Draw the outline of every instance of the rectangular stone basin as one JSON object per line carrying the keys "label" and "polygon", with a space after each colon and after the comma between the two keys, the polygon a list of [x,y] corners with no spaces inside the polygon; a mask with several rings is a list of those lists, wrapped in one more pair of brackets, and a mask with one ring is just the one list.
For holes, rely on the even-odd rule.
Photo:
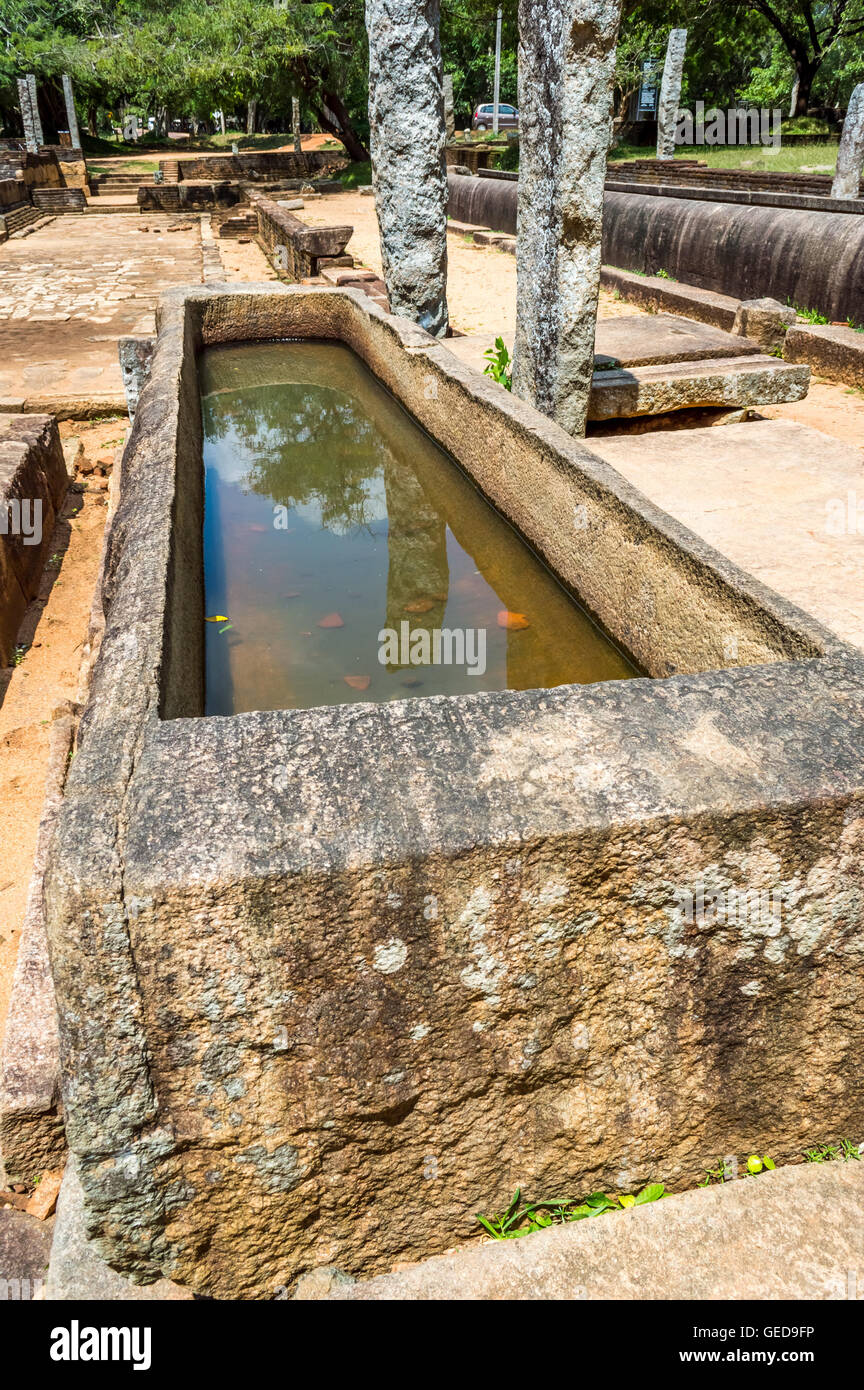
{"label": "rectangular stone basin", "polygon": [[[98,1249],[114,1267],[144,1283],[164,1275],[214,1297],[281,1298],[301,1273],[325,1265],[368,1276],[475,1237],[474,1212],[503,1207],[517,1185],[532,1197],[632,1190],[650,1179],[689,1188],[720,1155],[758,1150],[784,1162],[814,1142],[862,1132],[864,671],[859,655],[678,526],[589,450],[407,322],[386,315],[357,292],[268,285],[174,291],[161,302],[157,347],[127,448],[104,585],[106,628],[49,865],[47,907],[64,1064],[66,1120]],[[346,344],[459,467],[626,655],[648,678],[205,716],[203,486],[199,360],[218,344],[309,338]]]}

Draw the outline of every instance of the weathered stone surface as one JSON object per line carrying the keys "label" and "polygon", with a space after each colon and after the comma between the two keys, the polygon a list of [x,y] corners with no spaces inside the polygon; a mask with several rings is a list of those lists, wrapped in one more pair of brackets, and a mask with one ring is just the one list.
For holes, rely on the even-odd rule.
{"label": "weathered stone surface", "polygon": [[604,179],[611,132],[611,91],[621,0],[520,0],[519,86],[520,138],[517,262],[517,316],[512,390],[575,436],[584,433],[593,364],[594,340],[599,283]]}
{"label": "weathered stone surface", "polygon": [[820,1165],[791,1166],[748,1179],[678,1195],[610,1217],[579,1222],[510,1241],[484,1244],[348,1287],[334,1287],[327,1295],[330,1300],[715,1300],[859,1300],[864,1268],[864,1163],[851,1161]]}
{"label": "weathered stone surface", "polygon": [[738,306],[731,334],[747,338],[767,350],[783,346],[787,329],[796,323],[797,315],[793,307],[783,305],[772,297],[753,300],[745,300]]}
{"label": "weathered stone surface", "polygon": [[455,134],[454,101],[453,79],[452,74],[444,74],[442,86],[444,104],[445,126],[447,139],[452,140]]}
{"label": "weathered stone surface", "polygon": [[749,342],[711,325],[701,324],[683,316],[667,314],[639,315],[606,318],[598,322],[595,343],[596,353],[614,359],[623,367],[635,367],[656,364],[740,357],[761,352],[757,342]]}
{"label": "weathered stone surface", "polygon": [[747,407],[799,400],[806,396],[810,377],[809,368],[802,364],[784,363],[773,357],[752,355],[743,357],[651,365],[610,371],[593,376],[588,415],[589,420],[595,421],[650,414],[704,406]]}
{"label": "weathered stone surface", "polygon": [[51,1228],[36,1218],[16,1209],[0,1208],[0,1302],[13,1301],[29,1301],[41,1294],[51,1247]]}
{"label": "weathered stone surface", "polygon": [[818,375],[864,388],[864,333],[851,328],[833,325],[808,325],[800,324],[789,329],[784,342],[784,360],[808,363]]}
{"label": "weathered stone surface", "polygon": [[118,338],[118,352],[129,417],[133,420],[140,394],[149,375],[155,343],[155,338],[126,336]]}
{"label": "weathered stone surface", "polygon": [[50,1301],[191,1301],[193,1294],[165,1279],[146,1284],[134,1284],[105,1265],[87,1238],[82,1192],[76,1161],[71,1159],[65,1171],[58,1204],[45,1286],[45,1300]]}
{"label": "weathered stone surface", "polygon": [[687,29],[673,28],[669,34],[658,102],[658,118],[656,155],[658,159],[669,160],[674,157],[676,142],[675,137],[683,74],[683,68],[687,38]]}
{"label": "weathered stone surface", "polygon": [[351,1287],[355,1282],[354,1277],[332,1266],[324,1266],[310,1271],[298,1280],[293,1297],[295,1301],[316,1301],[324,1299],[336,1291]]}
{"label": "weathered stone surface", "polygon": [[302,154],[302,139],[300,119],[300,104],[298,99],[295,95],[292,99],[292,128],[294,152],[297,154]]}
{"label": "weathered stone surface", "polygon": [[34,153],[38,151],[41,141],[37,136],[32,108],[30,87],[28,77],[17,79],[19,105],[24,131],[25,146],[28,152]]}
{"label": "weathered stone surface", "polygon": [[50,969],[44,910],[44,876],[48,852],[58,816],[76,722],[70,712],[56,719],[52,728],[42,816],[39,825],[33,871],[20,940],[0,1063],[0,1143],[4,1164],[11,1177],[31,1181],[44,1171],[62,1166],[66,1150],[62,1113],[56,1005]]}
{"label": "weathered stone surface", "polygon": [[309,227],[279,203],[253,193],[250,200],[257,215],[259,236],[264,246],[272,254],[276,267],[295,280],[318,275],[320,259],[329,260],[342,254],[353,233],[353,228],[348,225]]}
{"label": "weathered stone surface", "polygon": [[370,86],[369,91],[370,149],[384,276],[392,312],[409,318],[434,336],[443,337],[447,330],[446,276],[447,272],[445,130],[439,26],[439,0],[366,0],[366,23],[369,41]]}
{"label": "weathered stone surface", "polygon": [[67,120],[70,137],[71,147],[80,150],[81,144],[74,99],[74,94],[71,79],[67,73],[62,76],[62,83]]}
{"label": "weathered stone surface", "polygon": [[861,449],[788,419],[757,420],[716,429],[646,435],[639,438],[593,437],[590,446],[658,506],[667,511],[760,581],[818,619],[842,639],[864,650],[864,590],[860,579],[864,548],[864,498],[861,488]]}
{"label": "weathered stone surface", "polygon": [[864,160],[864,83],[859,83],[852,92],[844,122],[831,194],[834,199],[853,200],[858,198]]}
{"label": "weathered stone surface", "polygon": [[[109,536],[105,633],[52,852],[47,890],[71,1147],[80,1160],[88,1226],[103,1258],[138,1279],[166,1275],[201,1292],[269,1298],[320,1265],[368,1275],[466,1239],[478,1208],[501,1205],[517,1184],[537,1190],[634,1187],[659,1173],[671,1188],[687,1186],[717,1154],[767,1144],[781,1162],[817,1133],[855,1133],[864,1122],[861,1014],[864,668],[847,647],[702,544],[549,420],[462,365],[413,325],[388,318],[354,291],[247,286],[169,296],[159,310],[160,339],[123,465],[123,496]],[[202,712],[201,495],[195,354],[204,344],[253,338],[339,337],[353,348],[643,665],[671,679],[204,719]],[[780,921],[687,918],[682,901],[702,886],[719,892],[774,891],[784,905]],[[741,669],[672,675],[720,664],[732,639]]]}
{"label": "weathered stone surface", "polygon": [[864,216],[708,201],[608,191],[604,199],[603,264],[654,275],[661,270],[678,282],[746,300],[766,296],[818,311],[831,319],[864,321],[864,278],[859,270],[864,261]]}

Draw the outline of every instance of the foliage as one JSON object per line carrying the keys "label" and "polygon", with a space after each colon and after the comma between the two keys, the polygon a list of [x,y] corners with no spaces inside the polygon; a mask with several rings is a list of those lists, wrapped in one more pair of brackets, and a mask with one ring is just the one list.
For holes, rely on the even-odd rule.
{"label": "foliage", "polygon": [[822,1144],[804,1151],[805,1162],[816,1163],[822,1163],[837,1160],[861,1160],[863,1146],[857,1146],[850,1140],[843,1138],[836,1144]]}
{"label": "foliage", "polygon": [[656,1201],[663,1197],[666,1188],[661,1184],[651,1184],[635,1195],[609,1196],[601,1191],[593,1193],[581,1201],[570,1199],[554,1199],[523,1203],[521,1189],[517,1189],[504,1214],[488,1217],[476,1212],[476,1219],[495,1240],[514,1239],[554,1225],[559,1225],[596,1216],[608,1211],[626,1209]]}
{"label": "foliage", "polygon": [[487,364],[484,368],[484,374],[491,377],[495,381],[509,390],[512,389],[512,359],[502,337],[498,336],[495,340],[494,348],[487,349],[483,356],[487,359]]}

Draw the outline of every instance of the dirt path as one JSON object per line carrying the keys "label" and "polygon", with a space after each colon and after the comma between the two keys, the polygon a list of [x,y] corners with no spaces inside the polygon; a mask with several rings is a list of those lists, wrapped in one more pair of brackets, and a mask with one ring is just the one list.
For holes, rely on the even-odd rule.
{"label": "dirt path", "polygon": [[[106,492],[90,481],[85,492],[70,491],[54,533],[52,548],[38,596],[30,605],[18,635],[22,652],[18,666],[0,669],[0,953],[0,1037],[4,1028],[15,959],[28,889],[43,798],[52,714],[63,702],[76,700],[80,668],[98,570],[106,513]],[[112,455],[114,445],[123,438],[126,420],[116,418],[91,425],[66,422],[60,428],[64,439],[81,438],[88,458]]]}

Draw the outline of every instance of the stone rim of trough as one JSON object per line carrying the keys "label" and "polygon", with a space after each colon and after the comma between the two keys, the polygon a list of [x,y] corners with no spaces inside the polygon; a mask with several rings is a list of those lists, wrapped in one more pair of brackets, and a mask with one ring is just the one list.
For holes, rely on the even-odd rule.
{"label": "stone rim of trough", "polygon": [[[157,1094],[148,1039],[146,976],[140,975],[132,940],[155,900],[178,887],[204,899],[228,879],[262,883],[457,855],[481,847],[609,828],[626,818],[648,825],[686,815],[713,818],[863,798],[864,660],[826,630],[744,574],[652,505],[584,445],[456,359],[420,329],[386,314],[357,291],[268,285],[210,286],[169,292],[158,310],[159,340],[124,458],[120,502],[108,537],[104,597],[106,627],[48,868],[45,898],[60,1022],[68,1138],[80,1161],[93,1236],[111,1265],[145,1279],[184,1273],[167,1228],[178,1197],[167,1190],[178,1147],[172,1114]],[[417,356],[442,380],[503,415],[516,430],[652,531],[673,543],[786,634],[799,659],[602,685],[197,718],[194,688],[163,689],[173,651],[196,650],[201,610],[169,615],[168,584],[183,584],[184,558],[178,538],[200,527],[200,508],[175,485],[176,450],[199,448],[200,416],[193,356],[198,341],[241,340],[233,315],[241,305],[244,331],[272,326],[271,310],[307,311],[333,325],[371,324],[378,354],[401,348],[392,370],[410,373]],[[588,755],[616,762],[611,782],[577,776]],[[550,775],[520,797],[538,762]],[[562,782],[553,773],[569,744],[573,752]],[[412,767],[413,777],[399,782],[398,767]]]}

